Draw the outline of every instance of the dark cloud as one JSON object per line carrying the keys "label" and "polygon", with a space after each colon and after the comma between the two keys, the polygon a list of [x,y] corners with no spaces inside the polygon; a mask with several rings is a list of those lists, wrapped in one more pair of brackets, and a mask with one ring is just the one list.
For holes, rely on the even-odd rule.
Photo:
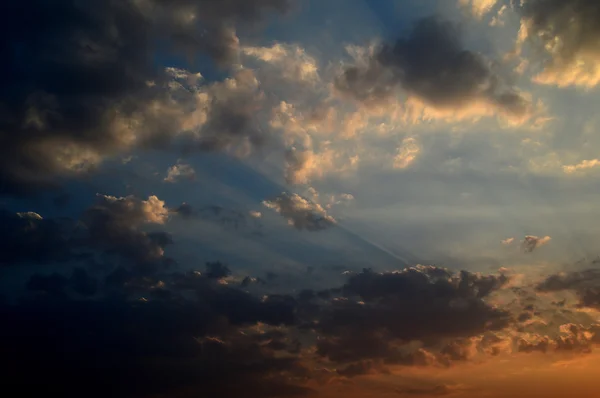
{"label": "dark cloud", "polygon": [[360,361],[339,369],[337,369],[337,373],[342,376],[351,377],[368,374],[374,371],[377,373],[383,373],[387,370],[375,361],[366,360],[364,361]]}
{"label": "dark cloud", "polygon": [[194,213],[194,207],[187,203],[182,203],[181,205],[171,210],[174,212],[180,215],[185,218],[191,217]]}
{"label": "dark cloud", "polygon": [[[92,2],[61,0],[50,3],[39,0],[27,0],[0,6],[0,52],[4,55],[0,71],[0,84],[3,88],[0,98],[0,142],[3,149],[0,158],[0,193],[23,193],[42,186],[52,186],[54,175],[75,173],[92,168],[105,157],[131,147],[162,144],[177,132],[194,127],[186,116],[195,110],[198,97],[183,89],[174,97],[171,92],[173,78],[181,77],[176,70],[167,71],[155,61],[161,57],[206,54],[223,66],[235,58],[237,43],[234,26],[254,24],[267,11],[285,12],[288,7],[288,0],[233,0],[225,1],[199,0],[133,0]],[[221,149],[236,141],[260,142],[260,138],[249,123],[250,101],[257,99],[240,88],[255,85],[248,73],[243,73],[231,82],[212,86],[206,98],[208,118],[202,132],[205,149]]]}
{"label": "dark cloud", "polygon": [[30,278],[27,284],[27,289],[31,291],[37,292],[54,296],[64,296],[71,292],[75,293],[80,296],[85,297],[93,296],[98,291],[98,281],[90,275],[86,269],[81,267],[76,267],[69,278],[57,273],[53,273],[49,275],[34,274]]}
{"label": "dark cloud", "polygon": [[206,262],[206,275],[208,278],[221,279],[231,275],[231,271],[228,266],[222,263],[217,261],[218,262]]}
{"label": "dark cloud", "polygon": [[153,272],[137,273],[136,268],[118,267],[100,282],[84,268],[75,268],[69,277],[58,273],[33,275],[27,285],[30,294],[13,304],[0,303],[0,317],[12,327],[0,330],[0,356],[12,364],[5,374],[9,380],[7,387],[22,385],[21,393],[28,397],[51,391],[67,397],[86,396],[152,397],[157,396],[272,397],[301,396],[310,391],[303,385],[308,372],[300,363],[298,342],[287,333],[287,329],[296,323],[296,299],[286,295],[255,296],[218,281],[232,272],[220,262],[206,264],[208,272],[191,271],[186,273],[168,272],[160,269]]}
{"label": "dark cloud", "polygon": [[203,127],[203,136],[198,147],[203,150],[223,150],[228,148],[232,145],[232,141],[243,139],[245,144],[249,147],[254,147],[262,145],[266,138],[257,121],[255,115],[262,96],[256,90],[257,82],[253,72],[245,71],[237,74],[236,85],[240,87],[233,91],[226,85],[214,87],[214,91],[208,114],[208,121]]}
{"label": "dark cloud", "polygon": [[35,274],[28,280],[27,287],[29,290],[42,292],[54,295],[61,295],[63,294],[69,280],[61,274],[55,273],[47,276]]}
{"label": "dark cloud", "polygon": [[114,253],[141,264],[164,260],[164,247],[172,242],[171,236],[164,232],[145,232],[141,228],[148,224],[162,224],[168,219],[168,210],[163,202],[155,196],[150,196],[146,201],[131,196],[119,198],[105,195],[97,195],[97,202],[83,213],[81,220],[86,228],[85,236],[82,240],[87,246],[110,253]]}
{"label": "dark cloud", "polygon": [[93,296],[97,292],[98,288],[98,284],[97,280],[90,275],[86,269],[81,267],[78,267],[74,269],[70,278],[69,283],[74,292],[80,295],[85,297],[89,296]]}
{"label": "dark cloud", "polygon": [[0,249],[0,265],[10,265],[22,263],[61,262],[71,260],[73,256],[71,244],[72,232],[75,226],[70,219],[44,219],[38,214],[33,212],[19,213],[12,213],[5,210],[0,210]]}
{"label": "dark cloud", "polygon": [[274,198],[263,201],[265,206],[274,210],[288,220],[288,224],[300,230],[315,231],[320,231],[335,226],[336,222],[334,218],[328,215],[323,207],[304,198],[297,194],[282,193],[282,194]]}
{"label": "dark cloud", "polygon": [[410,95],[418,98],[433,107],[440,109],[462,109],[474,104],[484,102],[510,115],[523,116],[528,112],[529,104],[518,92],[506,85],[494,70],[491,63],[479,54],[465,49],[461,41],[460,28],[453,23],[433,16],[418,21],[411,32],[407,37],[400,38],[393,43],[384,43],[371,55],[364,65],[349,66],[337,79],[335,85],[340,92],[367,103],[375,103],[387,100],[400,87]]}
{"label": "dark cloud", "polygon": [[[582,271],[564,272],[551,275],[537,285],[536,290],[540,292],[555,292],[569,290],[576,293],[579,299],[578,306],[600,309],[600,269],[588,269]],[[555,304],[559,306],[564,306],[564,300]]]}
{"label": "dark cloud", "polygon": [[[0,330],[0,355],[11,364],[5,371],[6,387],[19,387],[23,396],[34,396],[51,391],[66,397],[82,396],[101,397],[110,396],[147,397],[165,394],[173,396],[256,397],[279,397],[305,395],[309,390],[301,386],[304,371],[294,356],[284,355],[289,345],[279,336],[270,337],[279,344],[266,344],[263,335],[250,329],[240,333],[242,327],[260,322],[280,322],[283,309],[241,293],[233,293],[230,288],[212,284],[197,290],[197,299],[183,299],[139,301],[105,300],[76,300],[42,297],[0,308],[0,314],[10,327]],[[235,310],[237,305],[245,311]]]}
{"label": "dark cloud", "polygon": [[152,195],[146,201],[132,196],[118,198],[105,195],[97,195],[97,202],[85,210],[78,220],[67,218],[45,219],[35,212],[13,213],[4,210],[0,211],[0,221],[3,226],[0,232],[0,265],[14,265],[24,263],[32,263],[45,264],[59,262],[86,261],[95,253],[113,254],[138,264],[160,263],[169,260],[164,257],[164,247],[172,243],[170,235],[162,231],[148,232],[144,230],[147,225],[164,223],[169,215],[163,201]]}
{"label": "dark cloud", "polygon": [[[543,56],[545,71],[549,73],[544,81],[561,85],[578,84],[590,86],[595,86],[600,80],[598,73],[598,67],[600,60],[600,27],[597,22],[600,17],[600,4],[593,0],[573,0],[569,1],[555,0],[527,0],[521,5],[513,1],[514,4],[521,13],[526,30],[526,37]],[[584,68],[577,64],[582,61],[586,63]]]}
{"label": "dark cloud", "polygon": [[588,269],[583,271],[563,272],[551,275],[537,285],[536,289],[541,292],[548,292],[573,289],[583,286],[588,287],[600,285],[600,269]]}
{"label": "dark cloud", "polygon": [[319,338],[317,345],[319,354],[335,361],[345,362],[379,358],[391,363],[412,364],[426,364],[429,360],[423,352],[410,350],[407,345],[410,341],[419,341],[432,347],[446,340],[477,335],[489,330],[497,330],[508,326],[511,319],[510,314],[485,303],[484,299],[507,283],[508,278],[504,276],[483,276],[463,271],[457,276],[444,269],[435,267],[417,267],[391,273],[378,273],[368,270],[351,276],[342,289],[343,298],[333,300],[331,306],[321,308],[316,328]]}

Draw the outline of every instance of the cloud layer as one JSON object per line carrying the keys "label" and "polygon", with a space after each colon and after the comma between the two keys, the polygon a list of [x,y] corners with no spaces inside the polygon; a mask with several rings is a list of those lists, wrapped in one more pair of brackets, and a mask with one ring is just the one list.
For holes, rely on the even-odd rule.
{"label": "cloud layer", "polygon": [[[13,42],[3,41],[4,62],[1,70],[3,91],[0,112],[0,131],[3,149],[0,166],[0,189],[2,193],[28,191],[40,184],[50,184],[54,174],[76,172],[96,166],[104,157],[132,147],[163,144],[176,134],[190,127],[184,120],[194,102],[184,104],[170,96],[168,88],[171,77],[152,61],[161,51],[186,56],[206,54],[224,66],[235,58],[238,40],[235,34],[235,23],[251,24],[259,19],[264,11],[284,11],[288,8],[286,0],[264,0],[216,2],[208,1],[110,1],[97,5],[62,0],[49,5],[44,1],[31,0],[1,7],[2,37],[19,37]],[[211,129],[223,130],[205,139],[201,145],[209,149],[220,149],[228,144],[227,136],[247,133],[253,143],[258,139],[244,120],[243,97],[232,99],[225,93],[226,87],[214,86],[206,123]]]}

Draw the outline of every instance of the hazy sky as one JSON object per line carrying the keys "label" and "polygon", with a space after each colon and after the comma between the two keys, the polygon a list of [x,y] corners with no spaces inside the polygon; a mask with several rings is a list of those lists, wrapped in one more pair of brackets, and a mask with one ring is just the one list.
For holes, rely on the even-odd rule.
{"label": "hazy sky", "polygon": [[154,0],[60,1],[22,0],[1,5],[0,128],[0,310],[7,326],[2,328],[0,354],[10,359],[9,380],[31,387],[31,393],[55,391],[63,396],[184,397],[389,396],[518,397],[595,397],[599,360],[594,348],[600,341],[600,226],[600,155],[600,3],[593,0]]}

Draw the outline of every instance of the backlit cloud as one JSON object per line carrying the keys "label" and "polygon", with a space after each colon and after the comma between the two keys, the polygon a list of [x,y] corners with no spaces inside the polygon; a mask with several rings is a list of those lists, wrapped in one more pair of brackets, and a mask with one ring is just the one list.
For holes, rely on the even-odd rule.
{"label": "backlit cloud", "polygon": [[518,9],[522,16],[521,27],[518,46],[525,42],[529,42],[544,53],[542,71],[534,77],[534,81],[541,84],[549,84],[561,87],[572,86],[595,87],[600,81],[600,29],[596,22],[600,16],[600,7],[597,2],[585,0],[578,0],[565,2],[558,0],[526,0]]}
{"label": "backlit cloud", "polygon": [[584,160],[581,162],[577,164],[571,165],[567,165],[563,166],[563,169],[565,173],[570,174],[575,173],[579,171],[583,171],[594,168],[598,166],[600,166],[600,160],[596,159],[593,159],[589,160]]}
{"label": "backlit cloud", "polygon": [[418,20],[409,36],[392,43],[384,43],[373,51],[361,64],[346,67],[336,80],[335,85],[338,91],[342,94],[366,103],[375,105],[397,95],[400,88],[409,95],[439,111],[451,111],[466,110],[475,108],[490,109],[519,119],[527,116],[531,109],[531,103],[513,87],[506,84],[494,70],[491,63],[478,53],[464,49],[459,28],[451,22],[434,17]]}
{"label": "backlit cloud", "polygon": [[539,237],[531,235],[526,235],[521,244],[521,246],[524,251],[528,253],[532,252],[541,246],[545,245],[551,241],[551,237],[547,236],[543,237]]}
{"label": "backlit cloud", "polygon": [[324,208],[320,205],[312,202],[296,194],[284,193],[274,198],[263,201],[263,205],[274,210],[288,220],[288,224],[300,230],[317,231],[328,229],[336,224],[335,219],[327,214]]}
{"label": "backlit cloud", "polygon": [[498,1],[499,0],[458,0],[459,4],[460,5],[470,10],[473,15],[480,19],[487,14],[490,13]]}
{"label": "backlit cloud", "polygon": [[178,163],[170,167],[167,171],[167,175],[164,179],[165,182],[173,183],[183,179],[193,180],[197,174],[191,165],[182,162],[178,162]]}
{"label": "backlit cloud", "polygon": [[[0,167],[0,189],[4,192],[22,192],[53,183],[53,175],[77,172],[97,166],[104,158],[132,146],[157,145],[186,127],[182,120],[190,110],[172,98],[167,90],[173,69],[164,70],[155,66],[152,60],[161,49],[160,45],[164,40],[171,53],[184,56],[199,53],[207,54],[220,64],[229,64],[235,57],[239,43],[234,29],[236,24],[253,25],[265,10],[285,12],[289,7],[286,0],[231,1],[217,5],[213,1],[193,0],[168,3],[161,0],[105,2],[97,6],[61,1],[51,6],[42,1],[31,0],[2,8],[2,37],[20,37],[19,47],[8,46],[1,73],[3,90],[0,129],[3,145]],[[256,143],[256,138],[243,121],[246,110],[241,104],[243,100],[233,98],[217,87],[213,88],[213,100],[208,112],[208,126],[223,130],[223,136],[234,134],[242,130]],[[211,148],[221,148],[230,143],[222,138],[211,137],[202,144]]]}

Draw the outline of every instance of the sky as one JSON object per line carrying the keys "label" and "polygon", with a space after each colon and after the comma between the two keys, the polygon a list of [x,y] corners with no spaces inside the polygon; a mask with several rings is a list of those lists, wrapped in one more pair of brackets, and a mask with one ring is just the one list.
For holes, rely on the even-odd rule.
{"label": "sky", "polygon": [[0,280],[0,356],[4,361],[3,379],[26,396],[53,393],[65,397],[443,397],[597,397],[600,335],[600,229],[596,221],[600,216],[600,133],[600,3],[593,0],[138,0],[20,0],[0,4]]}

